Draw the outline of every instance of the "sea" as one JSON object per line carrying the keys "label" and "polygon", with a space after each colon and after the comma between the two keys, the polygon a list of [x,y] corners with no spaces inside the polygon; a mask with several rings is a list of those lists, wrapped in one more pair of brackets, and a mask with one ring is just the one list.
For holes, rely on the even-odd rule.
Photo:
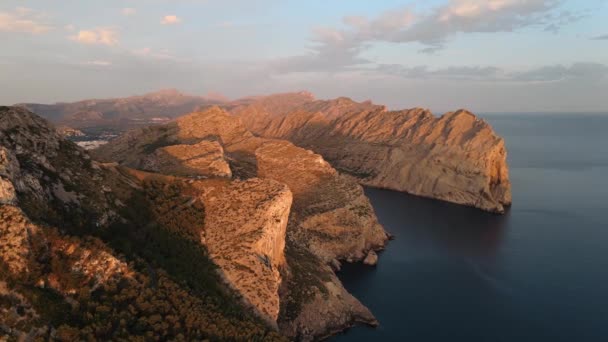
{"label": "sea", "polygon": [[608,113],[490,113],[481,115],[506,141],[514,204],[505,215],[497,215],[470,208],[392,191],[368,188],[367,193],[381,223],[395,238],[380,255],[379,264],[375,267],[347,263],[338,274],[347,289],[374,313],[380,323],[378,328],[356,327],[334,337],[330,341],[496,342],[506,341],[557,342],[608,341]]}

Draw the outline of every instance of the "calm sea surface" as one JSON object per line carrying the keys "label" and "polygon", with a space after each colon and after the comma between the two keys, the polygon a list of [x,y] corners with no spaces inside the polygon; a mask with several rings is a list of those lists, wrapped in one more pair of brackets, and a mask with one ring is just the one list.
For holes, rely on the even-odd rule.
{"label": "calm sea surface", "polygon": [[483,115],[507,142],[514,204],[505,216],[497,216],[472,209],[385,190],[366,189],[381,223],[396,237],[382,254],[376,269],[359,265],[345,265],[339,275],[347,289],[371,309],[382,325],[377,328],[358,327],[332,339],[336,341],[445,341],[488,342],[511,341],[608,341],[608,114],[491,114]]}

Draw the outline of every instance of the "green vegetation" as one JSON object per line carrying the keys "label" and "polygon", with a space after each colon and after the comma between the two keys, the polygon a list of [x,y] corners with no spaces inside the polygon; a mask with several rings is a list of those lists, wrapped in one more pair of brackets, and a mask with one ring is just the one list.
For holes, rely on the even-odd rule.
{"label": "green vegetation", "polygon": [[[239,296],[223,284],[215,265],[209,258],[206,250],[199,240],[204,225],[205,213],[203,205],[185,194],[192,192],[187,183],[154,178],[140,182],[142,190],[132,189],[119,214],[122,218],[104,229],[94,227],[95,211],[88,218],[83,208],[66,208],[58,203],[47,204],[41,212],[51,215],[54,222],[65,222],[61,227],[74,236],[63,235],[58,238],[76,241],[90,249],[107,249],[110,254],[117,255],[128,261],[132,275],[116,277],[96,288],[71,267],[69,256],[55,251],[41,274],[52,275],[63,288],[81,289],[78,293],[68,296],[75,301],[68,301],[56,289],[34,287],[31,277],[28,281],[14,281],[9,287],[24,296],[41,316],[41,320],[32,320],[23,329],[50,324],[57,329],[56,339],[64,341],[98,340],[133,341],[191,341],[195,340],[228,341],[280,341],[285,339],[241,305]],[[86,234],[97,236],[115,251],[110,250],[102,243]],[[82,214],[73,219],[68,216],[75,210]],[[40,202],[32,199],[29,203],[37,206]],[[29,207],[30,212],[41,208]],[[0,297],[0,304],[8,299]],[[50,219],[39,217],[40,221]]]}
{"label": "green vegetation", "polygon": [[336,165],[333,167],[341,173],[347,174],[355,177],[361,179],[367,179],[372,178],[376,175],[372,172],[365,171],[348,169],[338,166],[340,165]]}
{"label": "green vegetation", "polygon": [[156,140],[151,143],[143,145],[143,152],[146,154],[150,154],[157,150],[156,149],[176,144],[175,143],[175,141],[171,140],[167,134],[163,135],[162,135]]}
{"label": "green vegetation", "polygon": [[318,258],[306,249],[289,240],[286,245],[285,252],[287,262],[290,268],[289,276],[286,280],[287,282],[286,287],[290,293],[282,300],[279,316],[281,320],[287,321],[291,321],[297,318],[302,309],[303,305],[313,300],[316,294],[320,293],[327,297],[328,293],[325,283],[331,281],[331,275],[327,270],[319,266],[323,264]]}

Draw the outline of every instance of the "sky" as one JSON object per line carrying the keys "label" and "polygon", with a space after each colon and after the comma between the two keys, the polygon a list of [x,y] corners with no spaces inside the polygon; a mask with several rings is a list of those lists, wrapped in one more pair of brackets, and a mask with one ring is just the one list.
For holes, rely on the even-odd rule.
{"label": "sky", "polygon": [[348,97],[385,104],[392,108],[424,107],[440,113],[461,108],[482,112],[577,111],[608,111],[608,0],[400,0],[114,0],[94,1],[72,0],[0,0],[0,104],[8,105],[23,102],[50,103],[95,98],[121,97],[170,88],[197,95],[221,93],[229,98],[280,92],[308,90],[319,98]]}

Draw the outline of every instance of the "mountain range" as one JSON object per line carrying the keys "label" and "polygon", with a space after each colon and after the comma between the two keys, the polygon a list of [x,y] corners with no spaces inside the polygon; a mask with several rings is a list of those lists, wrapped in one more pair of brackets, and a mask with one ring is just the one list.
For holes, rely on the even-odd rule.
{"label": "mountain range", "polygon": [[[0,108],[0,323],[0,334],[16,339],[101,340],[153,339],[164,340],[320,340],[355,324],[378,325],[375,316],[343,287],[336,275],[343,262],[363,262],[372,268],[391,236],[382,228],[361,185],[387,188],[501,213],[512,203],[504,143],[484,120],[463,109],[436,117],[426,109],[390,111],[383,106],[349,99],[317,100],[308,92],[269,95],[219,102],[170,90],[141,96],[108,100],[92,100],[51,105],[30,104]],[[75,131],[64,125],[75,127],[117,126],[124,133],[90,152],[69,141]],[[151,125],[130,125],[131,120],[162,118]],[[59,133],[52,123],[62,125]]]}

